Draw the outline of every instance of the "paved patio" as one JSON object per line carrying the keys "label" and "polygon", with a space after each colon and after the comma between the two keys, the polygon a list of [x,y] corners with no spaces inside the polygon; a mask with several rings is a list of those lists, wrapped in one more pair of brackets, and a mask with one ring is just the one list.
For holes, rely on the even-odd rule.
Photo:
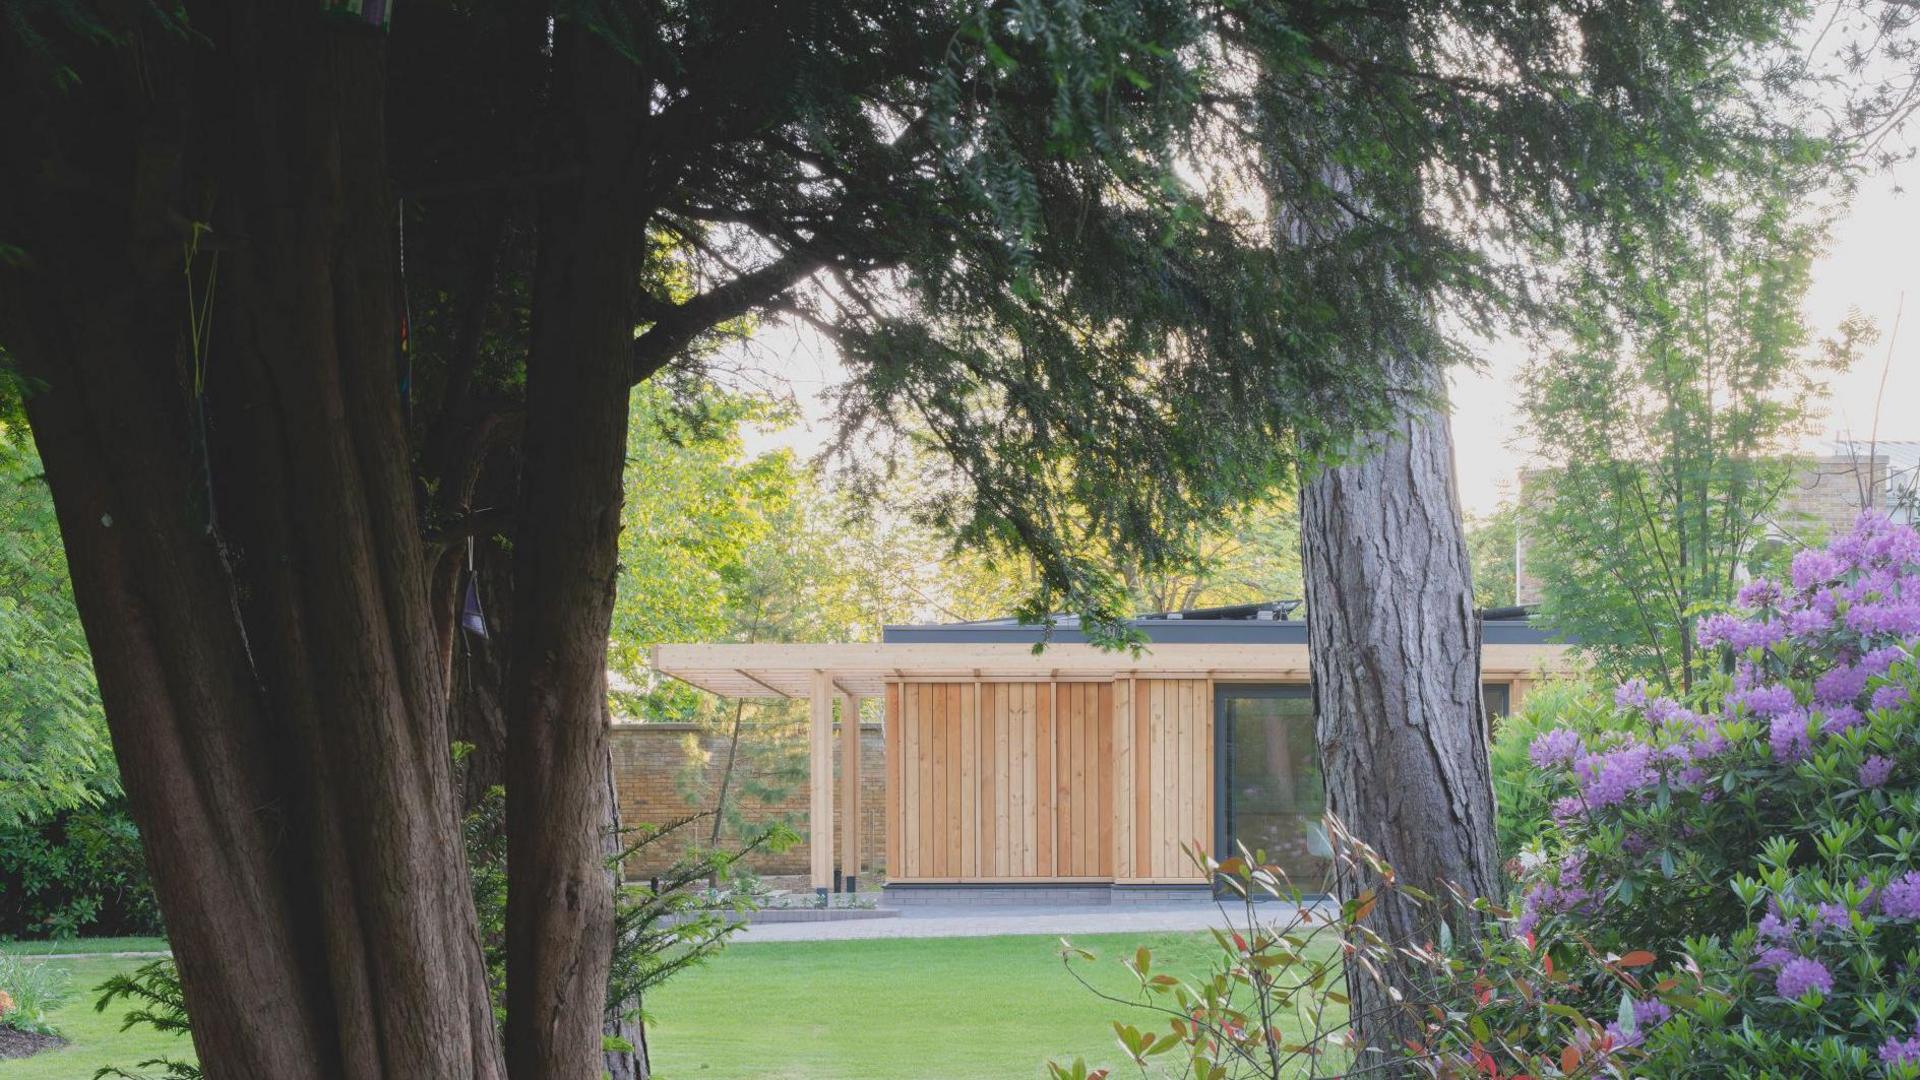
{"label": "paved patio", "polygon": [[758,924],[743,928],[734,940],[740,942],[804,941],[932,937],[975,937],[1028,934],[1064,935],[1201,930],[1226,924],[1220,909],[1212,904],[1187,902],[1161,905],[1137,904],[1096,906],[1004,905],[915,905],[901,908],[899,917],[833,922]]}

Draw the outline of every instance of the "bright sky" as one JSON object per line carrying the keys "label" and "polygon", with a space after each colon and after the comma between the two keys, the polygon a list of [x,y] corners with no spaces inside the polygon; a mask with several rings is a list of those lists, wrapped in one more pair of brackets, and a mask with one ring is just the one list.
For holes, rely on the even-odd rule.
{"label": "bright sky", "polygon": [[[1817,264],[1807,306],[1808,321],[1816,338],[1830,334],[1854,307],[1874,321],[1882,335],[1850,372],[1834,380],[1819,431],[1809,439],[1809,449],[1844,432],[1866,440],[1874,420],[1876,398],[1880,399],[1879,438],[1920,440],[1920,251],[1920,162],[1864,182],[1846,216],[1837,225],[1828,252]],[[1469,516],[1488,513],[1508,497],[1526,455],[1514,384],[1527,353],[1521,342],[1491,344],[1483,371],[1457,371],[1453,381],[1454,429],[1462,501]],[[825,392],[845,376],[833,347],[814,333],[771,323],[741,348],[751,351],[753,366],[785,378],[802,407],[803,422],[788,430],[764,432],[749,440],[749,452],[785,446],[810,456],[832,435]],[[1891,333],[1904,293],[1906,302],[1899,334]],[[1886,375],[1884,396],[1879,395],[1883,366]],[[1897,191],[1902,182],[1917,190]]]}
{"label": "bright sky", "polygon": [[[1854,307],[1877,325],[1882,336],[1845,375],[1834,379],[1819,430],[1808,442],[1815,446],[1843,433],[1865,441],[1873,424],[1876,398],[1881,399],[1879,437],[1884,440],[1920,440],[1920,259],[1915,249],[1920,240],[1920,167],[1911,163],[1891,176],[1876,177],[1863,183],[1847,216],[1836,226],[1828,252],[1817,264],[1805,311],[1814,337],[1830,335]],[[1507,342],[1490,349],[1483,372],[1457,371],[1453,379],[1454,433],[1462,498],[1467,514],[1483,514],[1497,507],[1509,494],[1526,453],[1517,408],[1516,375],[1526,362],[1526,350],[1518,342]],[[1907,300],[1898,336],[1891,332],[1904,293]],[[1878,392],[1884,367],[1886,378],[1884,398]],[[1902,182],[1917,190],[1896,191]]]}

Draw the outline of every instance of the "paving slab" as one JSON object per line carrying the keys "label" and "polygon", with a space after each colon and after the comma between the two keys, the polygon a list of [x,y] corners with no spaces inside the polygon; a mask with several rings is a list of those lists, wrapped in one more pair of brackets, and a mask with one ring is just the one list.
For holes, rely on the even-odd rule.
{"label": "paving slab", "polygon": [[[974,937],[1029,934],[1073,935],[1203,930],[1228,924],[1228,917],[1215,905],[1189,902],[1161,905],[1138,903],[1092,906],[1000,905],[926,905],[902,906],[899,917],[866,921],[772,924],[753,924],[738,932],[735,942],[813,941],[889,938]],[[1280,904],[1262,904],[1262,915],[1267,918],[1283,917]]]}

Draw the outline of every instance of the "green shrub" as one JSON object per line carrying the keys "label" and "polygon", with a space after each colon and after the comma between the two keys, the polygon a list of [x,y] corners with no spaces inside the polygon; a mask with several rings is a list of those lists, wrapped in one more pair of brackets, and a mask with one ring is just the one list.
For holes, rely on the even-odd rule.
{"label": "green shrub", "polygon": [[162,932],[158,904],[149,881],[138,831],[120,800],[71,810],[37,822],[0,826],[0,938],[71,938],[81,936],[154,935]]}
{"label": "green shrub", "polygon": [[[167,1034],[190,1035],[191,1027],[177,968],[171,959],[161,959],[144,964],[131,973],[117,975],[95,988],[103,994],[95,1003],[95,1011],[103,1013],[117,1001],[125,1001],[131,1008],[123,1015],[122,1032],[139,1025]],[[93,1075],[93,1080],[202,1080],[203,1074],[197,1065],[168,1058],[153,1058],[141,1061],[137,1068],[158,1070],[151,1073],[138,1073],[111,1066],[101,1067]]]}
{"label": "green shrub", "polygon": [[[1142,1080],[1279,1080],[1298,1077],[1422,1076],[1447,1077],[1595,1076],[1598,1058],[1585,1049],[1605,1042],[1607,1013],[1597,1018],[1558,1001],[1564,978],[1548,955],[1507,936],[1455,943],[1451,927],[1492,922],[1503,913],[1483,900],[1429,894],[1400,881],[1379,856],[1330,816],[1324,819],[1336,869],[1327,880],[1302,889],[1253,851],[1220,862],[1200,854],[1194,861],[1223,888],[1223,926],[1213,929],[1212,963],[1201,973],[1164,971],[1144,946],[1121,960],[1139,985],[1125,996],[1102,993],[1076,969],[1094,955],[1063,940],[1060,956],[1085,989],[1128,1011],[1112,1023],[1120,1056]],[[1404,939],[1388,940],[1367,922],[1380,898],[1396,891],[1419,923]],[[1106,1080],[1112,1069],[1049,1061],[1051,1080]],[[1340,904],[1310,898],[1330,891],[1334,879],[1366,884],[1357,896]],[[1637,986],[1625,961],[1612,963],[1620,987]],[[1410,974],[1407,985],[1392,984],[1386,971],[1397,968]],[[1404,1045],[1382,1034],[1417,1031]]]}
{"label": "green shrub", "polygon": [[23,1031],[51,1035],[59,1034],[48,1021],[48,1014],[68,997],[68,984],[64,968],[48,962],[0,954],[0,1024]]}
{"label": "green shrub", "polygon": [[1553,728],[1569,729],[1585,740],[1627,729],[1633,721],[1620,715],[1612,706],[1611,689],[1584,679],[1567,678],[1544,682],[1525,698],[1521,710],[1502,719],[1495,730],[1491,752],[1491,772],[1497,807],[1496,832],[1501,861],[1512,868],[1513,860],[1551,828],[1552,793],[1550,787],[1541,783],[1538,770],[1529,759],[1529,747],[1539,734]]}
{"label": "green shrub", "polygon": [[[1700,623],[1701,645],[1725,649],[1729,671],[1700,699],[1686,704],[1650,695],[1642,682],[1619,687],[1613,707],[1632,729],[1585,739],[1571,730],[1541,732],[1532,744],[1536,782],[1556,796],[1551,829],[1513,929],[1529,944],[1564,955],[1579,947],[1652,949],[1659,964],[1631,1000],[1623,998],[1611,1048],[1632,1048],[1650,1075],[1920,1076],[1920,669],[1920,534],[1869,515],[1828,550],[1803,552],[1794,560],[1791,584],[1758,581],[1741,590],[1748,616],[1716,615]],[[1569,1002],[1592,1005],[1607,990],[1588,983]]]}

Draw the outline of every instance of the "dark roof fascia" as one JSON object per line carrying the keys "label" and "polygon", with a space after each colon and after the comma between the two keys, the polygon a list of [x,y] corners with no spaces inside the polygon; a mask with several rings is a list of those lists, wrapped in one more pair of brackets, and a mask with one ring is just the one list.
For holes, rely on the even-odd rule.
{"label": "dark roof fascia", "polygon": [[[1144,632],[1150,642],[1169,644],[1307,644],[1307,627],[1304,620],[1200,620],[1144,619],[1132,623]],[[883,628],[883,642],[905,644],[1030,644],[1044,640],[1062,644],[1085,644],[1088,638],[1077,628],[1057,627],[1049,639],[1041,627],[1014,623],[961,623],[892,625]],[[1492,645],[1530,645],[1555,643],[1556,639],[1545,630],[1521,620],[1492,620],[1484,622],[1484,643]]]}

